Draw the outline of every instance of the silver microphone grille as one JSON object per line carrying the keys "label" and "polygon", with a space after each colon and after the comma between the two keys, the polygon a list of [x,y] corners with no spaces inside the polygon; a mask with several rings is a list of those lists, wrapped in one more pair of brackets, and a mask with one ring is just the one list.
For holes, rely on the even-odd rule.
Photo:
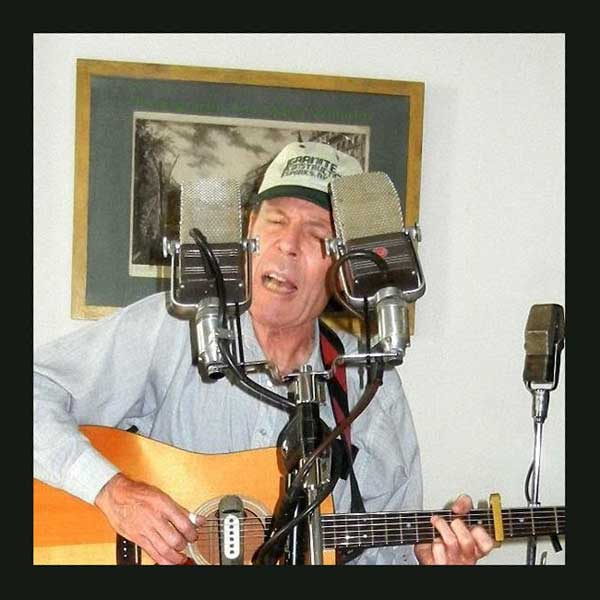
{"label": "silver microphone grille", "polygon": [[331,182],[331,200],[333,217],[337,236],[345,243],[350,240],[366,237],[400,232],[403,228],[404,224],[400,200],[395,188],[388,175],[382,172],[369,172],[339,178]]}
{"label": "silver microphone grille", "polygon": [[231,179],[205,178],[191,181],[186,181],[181,184],[180,217],[180,244],[195,244],[189,233],[190,229],[196,227],[204,234],[210,244],[242,242],[242,221],[241,198],[239,183]]}

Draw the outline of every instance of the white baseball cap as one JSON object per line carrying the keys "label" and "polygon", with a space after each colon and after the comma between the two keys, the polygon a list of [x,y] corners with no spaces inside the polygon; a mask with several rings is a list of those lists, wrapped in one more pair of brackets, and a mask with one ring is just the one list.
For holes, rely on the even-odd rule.
{"label": "white baseball cap", "polygon": [[357,159],[327,144],[316,142],[293,142],[284,147],[271,163],[267,169],[257,195],[259,201],[272,198],[283,197],[296,197],[310,201],[325,209],[330,210],[329,184],[333,179],[343,176],[362,173],[362,169]]}

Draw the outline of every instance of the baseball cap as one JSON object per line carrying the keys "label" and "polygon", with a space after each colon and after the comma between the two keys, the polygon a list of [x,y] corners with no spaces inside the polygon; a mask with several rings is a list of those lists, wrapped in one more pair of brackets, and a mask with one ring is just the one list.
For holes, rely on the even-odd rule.
{"label": "baseball cap", "polygon": [[343,176],[361,173],[362,169],[357,159],[336,149],[330,145],[318,142],[293,142],[284,147],[268,167],[258,191],[257,198],[260,201],[267,199],[287,196],[300,198],[312,202],[325,209],[330,210],[330,199],[328,187],[331,180]]}

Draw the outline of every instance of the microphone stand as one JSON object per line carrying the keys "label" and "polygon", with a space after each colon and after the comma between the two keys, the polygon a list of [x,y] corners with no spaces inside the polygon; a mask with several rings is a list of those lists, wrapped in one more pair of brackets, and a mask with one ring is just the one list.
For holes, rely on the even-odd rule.
{"label": "microphone stand", "polygon": [[[382,382],[384,361],[396,363],[400,358],[397,352],[374,352],[369,354],[339,355],[326,372],[313,372],[309,365],[287,377],[293,379],[290,394],[296,395],[296,411],[294,416],[282,431],[278,440],[287,470],[285,494],[277,505],[272,521],[271,535],[258,550],[253,560],[253,564],[274,564],[284,551],[283,546],[291,530],[295,532],[287,548],[286,564],[322,564],[322,539],[320,533],[320,513],[311,514],[332,490],[338,478],[340,465],[336,463],[336,456],[329,445],[362,413],[371,402]],[[324,381],[332,376],[337,365],[343,363],[360,365],[366,362],[371,368],[370,382],[357,403],[346,418],[331,431],[318,417],[318,405],[324,393]],[[302,530],[296,529],[302,520],[310,517],[309,526]],[[310,454],[306,451],[313,446],[314,450]],[[322,441],[316,445],[322,435]]]}
{"label": "microphone stand", "polygon": [[[274,517],[274,523],[278,524],[284,517],[284,513],[289,513],[289,507],[294,504],[292,517],[296,516],[305,508],[317,500],[320,491],[326,483],[330,483],[331,469],[331,453],[321,457],[313,463],[304,479],[302,491],[298,493],[291,488],[291,484],[310,456],[321,442],[323,437],[323,432],[327,427],[319,418],[319,404],[324,401],[325,373],[313,372],[311,365],[303,365],[300,370],[289,375],[286,379],[290,384],[290,393],[295,399],[295,411],[291,419],[279,436],[278,443],[287,470],[285,495]],[[323,551],[320,509],[318,503],[303,524],[298,524],[292,529],[285,557],[285,565],[298,565],[302,564],[317,565],[323,564]]]}
{"label": "microphone stand", "polygon": [[[534,422],[534,449],[532,467],[532,490],[528,504],[528,507],[540,507],[539,496],[541,455],[542,437],[543,425],[548,413],[549,397],[549,389],[532,389],[531,385],[527,385],[533,395],[532,414]],[[537,540],[536,536],[530,536],[528,539],[526,561],[526,565],[535,565]]]}
{"label": "microphone stand", "polygon": [[[557,388],[560,365],[560,354],[563,346],[564,334],[564,319],[561,306],[559,307],[557,322],[553,322],[557,332],[558,340],[552,344],[552,349],[546,357],[551,359],[553,367],[548,374],[542,377],[534,377],[528,369],[527,362],[524,374],[524,381],[527,389],[531,392],[533,397],[532,408],[532,416],[534,423],[534,445],[533,460],[526,481],[525,491],[528,502],[528,507],[540,507],[539,496],[541,458],[543,426],[548,413],[550,391]],[[526,565],[536,565],[537,536],[533,535],[528,538],[526,557]],[[557,553],[562,550],[557,534],[552,534],[550,538],[554,549]],[[530,475],[532,480],[531,494],[529,488]],[[545,564],[545,552],[541,560],[541,564]]]}

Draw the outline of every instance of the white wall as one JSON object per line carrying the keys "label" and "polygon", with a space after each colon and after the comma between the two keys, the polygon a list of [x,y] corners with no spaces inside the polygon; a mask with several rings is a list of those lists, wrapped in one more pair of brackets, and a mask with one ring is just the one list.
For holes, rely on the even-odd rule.
{"label": "white wall", "polygon": [[[35,346],[85,324],[70,319],[70,293],[74,150],[75,58],[88,58],[406,80],[426,82],[420,223],[425,237],[419,249],[429,289],[417,305],[416,335],[401,371],[419,433],[424,471],[426,508],[439,508],[461,491],[469,492],[476,503],[495,491],[501,492],[504,506],[525,506],[523,483],[534,445],[530,397],[521,380],[524,356],[523,331],[532,304],[552,302],[564,305],[564,94],[565,42],[563,34],[409,34],[41,34],[34,37],[34,342]],[[540,498],[543,504],[565,503],[564,445],[565,427],[564,367],[558,389],[553,393],[544,432]],[[489,555],[485,564],[524,564],[525,543],[511,543]],[[548,563],[563,564],[566,553],[555,554],[548,542],[542,542],[537,553],[548,549]]]}

